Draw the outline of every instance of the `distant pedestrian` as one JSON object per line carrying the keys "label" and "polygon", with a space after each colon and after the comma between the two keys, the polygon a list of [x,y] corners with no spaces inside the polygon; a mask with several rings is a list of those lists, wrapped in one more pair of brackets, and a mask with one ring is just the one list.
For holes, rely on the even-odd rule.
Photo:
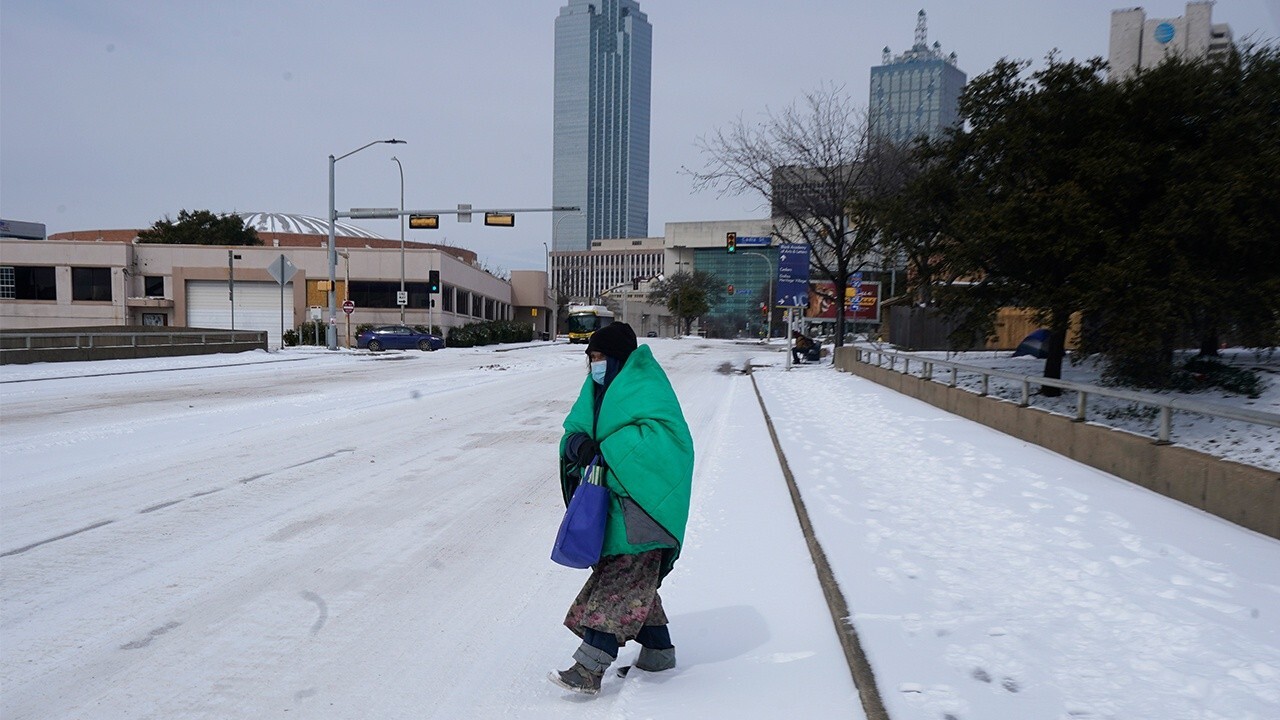
{"label": "distant pedestrian", "polygon": [[666,375],[647,346],[638,346],[633,329],[625,323],[614,323],[594,332],[586,349],[591,370],[564,424],[565,433],[560,442],[560,485],[566,504],[593,458],[604,467],[604,482],[612,497],[601,558],[567,613],[564,624],[582,639],[569,670],[551,672],[548,679],[565,689],[593,695],[599,693],[603,674],[626,642],[636,639],[642,647],[634,667],[654,673],[675,667],[675,653],[658,589],[680,554],[689,509],[694,453],[692,439],[677,398]]}
{"label": "distant pedestrian", "polygon": [[814,345],[812,340],[798,331],[793,331],[793,338],[794,344],[792,350],[793,358],[796,363],[803,363],[805,358]]}

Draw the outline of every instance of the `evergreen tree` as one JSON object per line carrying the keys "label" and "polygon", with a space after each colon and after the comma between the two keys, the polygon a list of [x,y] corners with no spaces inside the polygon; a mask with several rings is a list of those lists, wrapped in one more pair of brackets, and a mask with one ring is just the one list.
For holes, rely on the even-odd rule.
{"label": "evergreen tree", "polygon": [[[947,259],[957,274],[969,277],[974,283],[941,295],[941,304],[964,319],[960,330],[971,337],[989,332],[999,307],[1016,306],[1030,308],[1051,333],[1044,377],[1060,378],[1072,313],[1081,310],[1107,257],[1108,233],[1115,229],[1114,209],[1124,206],[1125,162],[1115,163],[1133,151],[1114,142],[1119,90],[1105,79],[1105,63],[1098,58],[1085,62],[1063,61],[1051,54],[1044,68],[1023,77],[1026,63],[1003,60],[968,85],[960,101],[960,113],[970,128],[953,134],[945,149],[945,165],[954,168],[954,203],[947,218],[946,234],[953,240]],[[1057,394],[1055,388],[1044,388],[1045,394]]]}
{"label": "evergreen tree", "polygon": [[262,245],[255,228],[245,226],[243,219],[235,214],[218,215],[206,210],[190,212],[184,209],[180,211],[177,221],[173,221],[166,215],[164,219],[156,222],[152,227],[139,233],[139,242],[167,244],[247,246]]}
{"label": "evergreen tree", "polygon": [[692,322],[698,317],[707,313],[713,305],[719,301],[726,285],[719,277],[704,271],[682,271],[658,280],[648,295],[649,302],[665,305],[671,313],[682,321],[684,335],[690,333]]}

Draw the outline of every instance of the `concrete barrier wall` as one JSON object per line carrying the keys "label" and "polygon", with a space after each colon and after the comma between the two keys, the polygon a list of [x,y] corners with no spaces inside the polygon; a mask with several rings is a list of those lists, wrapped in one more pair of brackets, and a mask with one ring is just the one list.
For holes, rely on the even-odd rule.
{"label": "concrete barrier wall", "polygon": [[981,423],[1006,434],[1030,442],[1268,536],[1280,539],[1280,473],[1221,459],[1183,447],[1156,444],[1152,439],[1123,431],[1080,422],[1039,409],[973,393],[896,371],[855,361],[853,348],[840,348],[835,355],[836,367],[957,415]]}
{"label": "concrete barrier wall", "polygon": [[[0,331],[0,364],[22,364],[38,362],[54,362],[141,358],[240,352],[267,348],[267,333],[263,331],[205,331],[184,329],[108,326],[100,328],[38,329],[27,331]],[[91,347],[74,347],[84,343],[68,342],[66,338],[27,337],[51,333],[70,333],[94,340]]]}

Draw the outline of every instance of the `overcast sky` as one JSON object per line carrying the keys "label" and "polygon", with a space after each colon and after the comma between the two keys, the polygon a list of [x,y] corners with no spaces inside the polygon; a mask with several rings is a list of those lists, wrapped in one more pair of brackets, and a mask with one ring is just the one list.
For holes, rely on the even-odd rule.
{"label": "overcast sky", "polygon": [[[222,0],[213,3],[145,0],[0,0],[0,218],[46,223],[48,232],[144,227],[184,209],[285,212],[324,217],[327,207],[327,161],[375,139],[397,137],[410,144],[369,148],[337,163],[337,208],[397,206],[401,194],[394,154],[404,165],[405,205],[415,209],[451,208],[464,201],[479,207],[545,207],[551,204],[553,25],[564,0],[321,2],[298,0]],[[835,82],[866,103],[870,70],[887,44],[895,54],[912,45],[917,10],[928,11],[929,42],[939,41],[971,79],[1005,56],[1039,61],[1053,47],[1076,59],[1107,55],[1110,10],[1128,5],[1124,0],[976,0],[926,4],[885,0],[736,1],[640,0],[654,31],[650,177],[650,236],[661,236],[667,222],[763,217],[763,198],[694,193],[680,167],[702,167],[695,140],[741,115],[749,120],[793,102],[802,92]],[[440,231],[409,231],[408,238],[471,247],[492,270],[541,269],[551,229],[550,214],[525,214],[512,231],[442,218]],[[1218,0],[1212,19],[1230,24],[1237,37],[1280,38],[1280,0]],[[1185,2],[1150,0],[1144,6],[1151,17],[1182,16]],[[360,222],[386,238],[400,237],[395,220]]]}

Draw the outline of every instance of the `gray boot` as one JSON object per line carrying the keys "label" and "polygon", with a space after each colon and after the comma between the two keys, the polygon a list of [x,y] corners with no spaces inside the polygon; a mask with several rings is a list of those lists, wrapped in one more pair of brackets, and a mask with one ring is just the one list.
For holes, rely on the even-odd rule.
{"label": "gray boot", "polygon": [[553,683],[563,688],[576,692],[592,695],[599,694],[603,673],[615,658],[606,652],[583,642],[572,657],[576,662],[570,669],[563,671],[554,671],[547,676]]}
{"label": "gray boot", "polygon": [[634,665],[639,669],[650,672],[658,672],[674,668],[676,666],[675,651],[674,647],[662,649],[654,649],[643,646]]}
{"label": "gray boot", "polygon": [[548,679],[553,683],[567,690],[592,695],[599,694],[603,672],[596,673],[589,670],[580,663],[575,663],[570,669],[563,671],[554,671],[548,675]]}

